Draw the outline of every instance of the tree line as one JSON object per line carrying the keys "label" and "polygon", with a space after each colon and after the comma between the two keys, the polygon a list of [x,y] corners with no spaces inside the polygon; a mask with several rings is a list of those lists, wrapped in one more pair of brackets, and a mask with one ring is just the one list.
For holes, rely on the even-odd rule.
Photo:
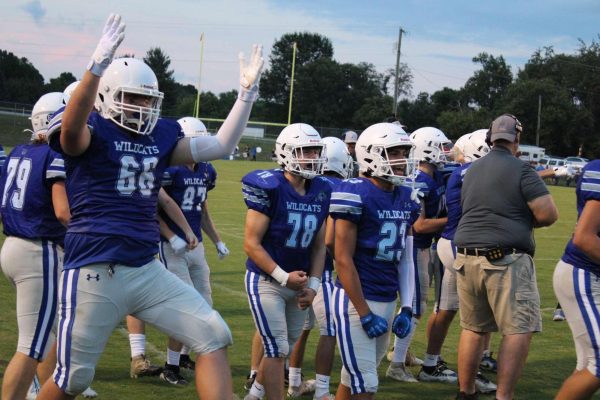
{"label": "tree line", "polygon": [[[293,43],[297,44],[294,84],[294,102],[292,122],[305,122],[317,127],[333,127],[360,131],[370,125],[390,117],[393,107],[392,92],[397,79],[402,97],[398,104],[397,118],[411,131],[424,126],[437,126],[454,140],[465,133],[487,127],[495,116],[507,112],[517,115],[524,127],[522,142],[535,145],[539,101],[541,97],[539,139],[547,153],[564,156],[578,154],[581,149],[585,157],[593,158],[600,154],[600,137],[597,133],[600,114],[600,42],[593,40],[589,45],[581,40],[574,54],[557,54],[551,46],[536,50],[522,68],[514,74],[502,55],[480,53],[471,59],[479,67],[460,89],[444,88],[433,93],[422,92],[412,96],[412,75],[409,67],[402,63],[397,77],[394,69],[379,73],[373,64],[365,62],[354,64],[335,61],[332,41],[320,34],[304,32],[285,34],[274,43],[267,68],[260,81],[260,98],[253,109],[252,120],[286,123],[291,82]],[[45,83],[43,77],[30,61],[0,49],[0,101],[33,104],[42,94],[52,91],[61,91],[76,78],[71,72],[64,72]],[[159,47],[148,49],[143,59],[157,74],[160,89],[164,92],[163,115],[176,117],[193,114],[196,97],[194,85],[184,85],[175,81],[170,58]],[[236,90],[216,94],[209,91],[201,93],[201,117],[224,119],[238,96]]]}

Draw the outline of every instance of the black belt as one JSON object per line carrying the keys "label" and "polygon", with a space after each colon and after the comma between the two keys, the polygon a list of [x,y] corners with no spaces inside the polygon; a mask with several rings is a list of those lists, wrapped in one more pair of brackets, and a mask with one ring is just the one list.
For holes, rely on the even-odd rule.
{"label": "black belt", "polygon": [[480,256],[494,259],[501,258],[505,255],[515,254],[520,253],[525,253],[525,251],[519,249],[508,247],[482,248],[471,248],[457,247],[457,252],[464,255],[475,256]]}

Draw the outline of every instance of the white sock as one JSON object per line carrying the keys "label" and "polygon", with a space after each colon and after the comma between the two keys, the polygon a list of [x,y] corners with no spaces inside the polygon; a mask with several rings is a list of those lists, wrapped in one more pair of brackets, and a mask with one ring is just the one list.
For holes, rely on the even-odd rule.
{"label": "white sock", "polygon": [[255,380],[249,392],[249,394],[258,398],[261,399],[265,396],[265,391],[264,386],[257,381]]}
{"label": "white sock", "polygon": [[401,363],[405,363],[406,355],[410,344],[418,323],[417,319],[413,317],[411,321],[411,331],[406,337],[401,339],[394,335],[394,350],[393,355],[392,362]]}
{"label": "white sock", "polygon": [[289,387],[299,387],[301,384],[301,368],[297,368],[291,367],[289,369]]}
{"label": "white sock", "polygon": [[190,353],[190,348],[188,346],[184,345],[183,346],[180,353],[182,355],[189,355]]}
{"label": "white sock", "polygon": [[423,361],[423,366],[431,367],[435,367],[437,364],[437,363],[439,356],[426,353],[425,352],[425,357]]}
{"label": "white sock", "polygon": [[129,334],[129,340],[130,344],[131,356],[132,358],[140,355],[145,354],[145,334]]}
{"label": "white sock", "polygon": [[250,372],[250,377],[256,376],[258,371],[253,369],[251,369]]}
{"label": "white sock", "polygon": [[314,397],[319,398],[328,394],[329,392],[330,376],[316,374],[316,382],[315,393]]}
{"label": "white sock", "polygon": [[175,366],[179,366],[180,358],[180,352],[174,351],[168,348],[167,349],[167,364]]}

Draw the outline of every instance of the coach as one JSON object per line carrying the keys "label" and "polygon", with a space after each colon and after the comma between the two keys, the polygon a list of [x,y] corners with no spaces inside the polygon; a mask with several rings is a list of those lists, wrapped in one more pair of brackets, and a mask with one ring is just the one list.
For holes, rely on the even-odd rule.
{"label": "coach", "polygon": [[505,114],[494,120],[488,132],[488,140],[494,146],[488,155],[472,164],[465,176],[461,194],[462,216],[457,229],[454,242],[457,247],[457,256],[454,266],[456,270],[462,329],[458,354],[458,370],[460,385],[459,399],[476,399],[475,379],[483,348],[484,333],[500,330],[503,336],[498,359],[497,400],[512,399],[516,383],[521,374],[527,357],[532,334],[541,330],[540,303],[533,260],[535,245],[533,238],[533,228],[551,225],[558,219],[558,212],[553,200],[542,180],[530,166],[516,157],[522,130],[520,122],[513,115]]}

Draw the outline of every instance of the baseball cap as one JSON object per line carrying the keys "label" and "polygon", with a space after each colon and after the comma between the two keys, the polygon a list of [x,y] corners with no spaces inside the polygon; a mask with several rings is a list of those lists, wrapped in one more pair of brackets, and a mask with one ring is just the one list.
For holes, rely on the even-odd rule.
{"label": "baseball cap", "polygon": [[516,138],[516,135],[522,131],[522,125],[515,116],[508,114],[504,114],[493,121],[490,129],[491,133],[490,140],[493,142],[501,139],[506,140],[510,142],[514,142]]}
{"label": "baseball cap", "polygon": [[345,134],[344,142],[347,143],[356,143],[358,138],[358,136],[356,132],[352,131],[347,131]]}

